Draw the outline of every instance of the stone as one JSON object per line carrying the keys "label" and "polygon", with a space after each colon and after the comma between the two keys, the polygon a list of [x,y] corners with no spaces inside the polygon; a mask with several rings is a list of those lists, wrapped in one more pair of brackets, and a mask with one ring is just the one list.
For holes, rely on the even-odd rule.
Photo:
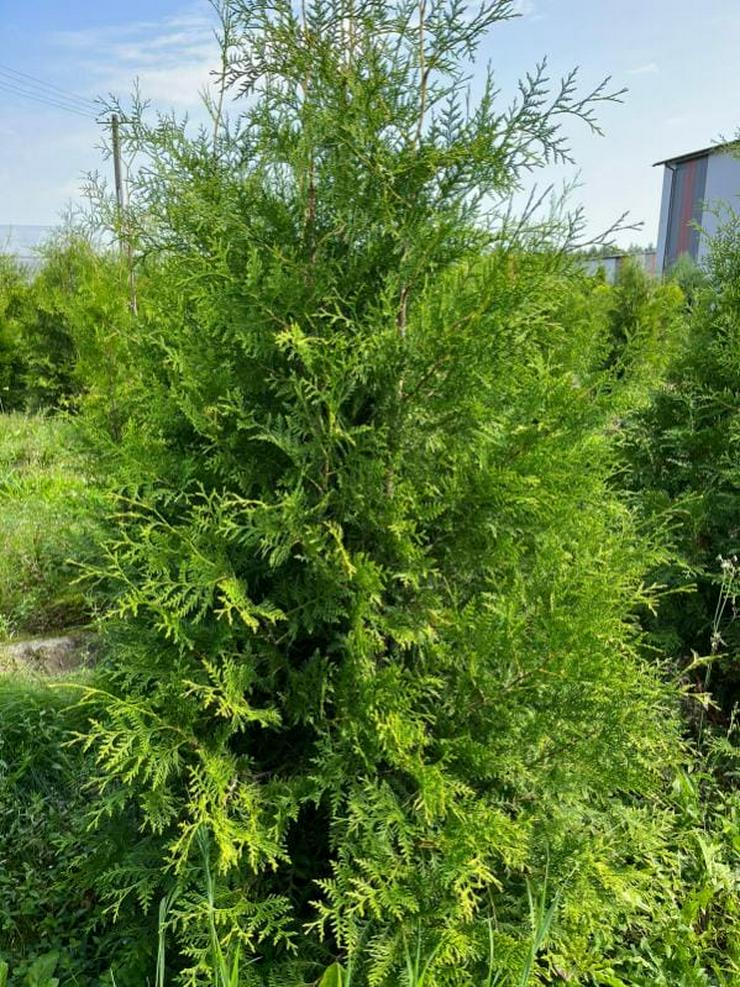
{"label": "stone", "polygon": [[94,639],[92,633],[81,631],[68,633],[58,636],[8,642],[0,645],[0,673],[17,672],[33,673],[48,676],[58,676],[89,666],[93,663]]}

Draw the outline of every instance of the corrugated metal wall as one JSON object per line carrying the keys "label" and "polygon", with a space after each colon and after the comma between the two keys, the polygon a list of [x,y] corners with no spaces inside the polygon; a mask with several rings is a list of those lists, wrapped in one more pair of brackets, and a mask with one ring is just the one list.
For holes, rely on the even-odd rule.
{"label": "corrugated metal wall", "polygon": [[683,254],[687,253],[696,260],[699,252],[700,232],[692,224],[700,224],[702,219],[702,206],[705,196],[708,155],[681,162],[673,166],[665,253],[663,267],[667,270]]}
{"label": "corrugated metal wall", "polygon": [[605,279],[609,284],[616,283],[625,260],[629,257],[631,261],[651,276],[655,276],[657,271],[656,257],[656,251],[652,251],[645,251],[628,254],[617,254],[598,257],[587,258],[583,260],[583,268],[588,275],[595,275],[603,269]]}
{"label": "corrugated metal wall", "polygon": [[705,205],[702,220],[703,235],[699,247],[699,262],[703,260],[708,250],[710,239],[717,231],[720,225],[730,218],[728,210],[740,210],[740,158],[734,154],[717,152],[710,156],[706,180]]}

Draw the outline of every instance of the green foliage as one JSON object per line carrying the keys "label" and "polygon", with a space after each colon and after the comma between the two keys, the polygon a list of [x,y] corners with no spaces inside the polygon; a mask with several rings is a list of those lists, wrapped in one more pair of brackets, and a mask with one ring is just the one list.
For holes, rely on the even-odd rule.
{"label": "green foliage", "polygon": [[660,381],[663,373],[680,347],[684,333],[685,298],[677,283],[663,283],[650,276],[628,257],[620,268],[616,283],[612,289],[603,288],[608,314],[608,349],[605,362],[620,377],[627,375],[630,382],[627,405],[631,409],[640,403]]}
{"label": "green foliage", "polygon": [[27,278],[22,268],[11,258],[5,255],[0,255],[0,411],[7,411],[21,406],[23,396],[22,373],[23,366],[19,350],[19,315],[27,290]]}
{"label": "green foliage", "polygon": [[73,375],[75,359],[75,348],[66,311],[67,303],[77,289],[81,273],[91,254],[89,246],[81,240],[62,238],[45,249],[41,266],[28,287],[19,316],[21,331],[18,342],[19,354],[23,364],[24,405],[27,410],[34,411],[44,408],[58,408],[67,402],[74,392]]}
{"label": "green foliage", "polygon": [[324,972],[319,982],[319,987],[348,987],[352,977],[345,970],[339,962],[330,965]]}
{"label": "green foliage", "polygon": [[678,285],[683,292],[689,304],[692,304],[697,293],[706,286],[706,277],[705,273],[688,254],[682,254],[668,272],[667,280]]}
{"label": "green foliage", "polygon": [[[55,267],[62,266],[70,269],[74,277],[63,284],[54,284],[54,290],[50,292],[58,311],[62,314],[72,353],[68,369],[69,381],[65,391],[67,403],[77,410],[83,405],[88,418],[100,432],[115,440],[120,436],[127,404],[131,399],[129,392],[132,370],[130,366],[129,340],[132,315],[129,307],[128,274],[125,264],[118,253],[96,250],[85,240],[72,237],[49,251],[41,275],[48,281],[54,281]],[[40,376],[29,359],[29,377],[35,380]],[[42,291],[39,277],[33,286]]]}
{"label": "green foliage", "polygon": [[665,602],[655,628],[656,640],[684,666],[692,662],[692,654],[712,658],[715,697],[729,716],[737,701],[739,628],[734,621],[734,606],[724,607],[718,624],[716,617],[727,573],[734,568],[733,558],[740,550],[739,504],[740,364],[740,221],[736,216],[713,240],[704,285],[695,291],[690,314],[690,333],[673,362],[666,384],[656,395],[652,404],[632,420],[627,440],[631,475],[630,485],[638,493],[647,515],[664,519],[671,528],[679,562],[661,571],[658,578],[676,592],[697,585],[697,592],[687,596],[684,592]]}
{"label": "green foliage", "polygon": [[213,987],[239,987],[241,982],[240,973],[241,946],[238,942],[226,950],[222,947],[218,925],[219,921],[223,922],[223,915],[217,900],[218,891],[210,860],[211,852],[210,839],[202,829],[197,835],[205,890],[205,894],[192,896],[184,913],[177,905],[178,892],[174,889],[160,903],[159,926],[159,946],[157,964],[156,987],[165,987],[167,967],[166,958],[166,942],[169,922],[174,927],[181,923],[185,914],[191,922],[194,917],[192,912],[193,904],[200,911],[207,933],[205,944],[196,951],[196,957],[211,969],[213,977]]}
{"label": "green foliage", "polygon": [[153,926],[133,911],[123,916],[117,928],[103,912],[95,889],[100,873],[116,867],[125,857],[133,817],[119,818],[93,833],[89,827],[91,811],[96,807],[97,793],[90,787],[92,764],[68,743],[73,732],[84,728],[85,722],[73,705],[76,690],[51,689],[31,680],[16,681],[0,677],[0,930],[0,966],[5,966],[10,987],[49,987],[70,983],[110,986],[109,971],[115,968],[118,985],[139,987],[151,967],[146,944]]}
{"label": "green foliage", "polygon": [[73,425],[60,419],[15,415],[0,415],[0,541],[4,549],[0,555],[0,637],[20,635],[60,629],[82,623],[89,619],[91,601],[76,581],[80,574],[79,564],[100,556],[99,542],[103,536],[104,497],[94,479],[90,461],[81,447]]}
{"label": "green foliage", "polygon": [[737,774],[738,626],[736,622],[738,527],[738,410],[740,406],[740,350],[738,290],[740,283],[740,221],[735,216],[713,240],[705,272],[685,265],[672,273],[687,293],[687,333],[682,333],[664,384],[653,391],[652,400],[629,417],[624,435],[628,469],[624,475],[646,522],[653,527],[662,527],[673,546],[672,558],[652,574],[665,587],[661,606],[648,624],[651,644],[669,657],[684,678],[688,721],[702,755],[695,773],[681,776],[678,785],[680,811],[675,841],[692,863],[688,870],[689,892],[681,908],[678,930],[655,929],[665,959],[656,962],[651,940],[644,954],[649,960],[640,983],[732,984],[739,946],[733,926],[737,912],[738,807]]}
{"label": "green foliage", "polygon": [[[257,7],[233,0],[223,6],[222,93],[211,105],[213,130],[192,135],[171,116],[149,123],[138,100],[126,115],[125,141],[144,158],[127,212],[114,220],[137,252],[138,317],[129,310],[129,272],[122,261],[69,234],[49,248],[41,273],[28,282],[10,265],[0,271],[0,376],[8,407],[74,407],[80,420],[0,419],[4,561],[0,561],[0,601],[7,632],[86,618],[92,597],[71,586],[72,558],[106,591],[102,660],[78,707],[36,684],[0,681],[0,877],[3,962],[12,985],[180,983],[224,987],[528,987],[560,981],[612,987],[732,987],[740,976],[737,794],[719,784],[737,774],[735,731],[700,730],[704,760],[687,748],[670,665],[652,662],[656,641],[686,655],[711,608],[710,658],[733,646],[736,510],[738,240],[729,230],[716,242],[709,282],[691,286],[692,334],[683,338],[684,293],[627,265],[614,289],[581,275],[564,260],[574,220],[555,221],[537,236],[498,207],[540,163],[569,158],[558,120],[568,114],[590,124],[605,87],[582,96],[572,75],[551,93],[543,65],[525,79],[513,104],[503,109],[490,76],[476,105],[466,97],[467,62],[514,4],[497,0],[472,13],[453,2],[316,0],[299,13],[285,0]],[[657,583],[685,586],[663,543],[664,515],[699,539],[685,559],[707,582],[679,623]],[[106,536],[97,477],[103,473],[117,500]],[[709,552],[723,553],[719,594],[707,575]],[[80,435],[94,442],[96,460],[75,447]],[[625,447],[633,491],[623,490]]]}
{"label": "green foliage", "polygon": [[[224,85],[250,95],[229,122],[214,105],[214,133],[191,136],[171,117],[148,124],[135,104],[125,139],[148,159],[137,179],[125,227],[145,253],[146,302],[129,328],[130,396],[117,434],[98,426],[121,508],[102,574],[113,587],[105,685],[86,694],[97,711],[82,742],[98,763],[110,811],[141,814],[143,838],[167,846],[165,858],[104,875],[107,901],[151,906],[169,883],[173,976],[195,985],[232,974],[214,961],[214,929],[223,955],[261,957],[239,971],[243,983],[307,984],[350,957],[357,984],[395,984],[411,966],[434,987],[553,982],[636,983],[645,969],[668,972],[675,946],[707,977],[737,976],[736,957],[702,928],[707,909],[683,912],[696,833],[679,829],[676,790],[689,758],[681,742],[677,694],[646,661],[638,613],[656,604],[644,574],[663,554],[642,536],[613,482],[617,415],[654,369],[681,298],[675,288],[649,289],[634,278],[606,296],[573,275],[545,238],[525,249],[488,206],[519,187],[528,169],[568,154],[556,122],[563,113],[587,119],[604,89],[582,99],[572,76],[547,100],[544,67],[526,79],[513,107],[499,110],[490,78],[477,105],[465,102],[465,61],[513,5],[497,1],[473,15],[454,4],[337,3],[310,3],[299,18],[290,4],[224,7]],[[204,899],[201,842],[207,832],[215,876]]]}
{"label": "green foliage", "polygon": [[43,248],[38,269],[32,275],[24,272],[10,258],[0,257],[0,405],[3,410],[50,411],[75,407],[83,395],[115,436],[119,427],[121,392],[125,387],[126,326],[129,321],[127,271],[118,255],[95,248],[85,236],[72,231],[61,231]]}

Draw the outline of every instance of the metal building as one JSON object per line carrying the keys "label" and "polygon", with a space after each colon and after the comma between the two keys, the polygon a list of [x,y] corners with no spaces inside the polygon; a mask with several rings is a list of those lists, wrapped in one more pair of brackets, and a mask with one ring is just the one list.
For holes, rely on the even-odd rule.
{"label": "metal building", "polygon": [[621,271],[628,258],[648,275],[656,276],[656,250],[646,250],[644,251],[620,251],[599,256],[585,258],[582,262],[583,268],[587,274],[594,275],[602,270],[607,283],[613,284],[617,282]]}
{"label": "metal building", "polygon": [[707,238],[715,232],[720,221],[722,209],[728,205],[740,209],[740,157],[737,144],[721,144],[657,162],[655,166],[664,166],[664,173],[657,250],[657,267],[660,272],[667,272],[681,255],[687,254],[697,262],[701,261],[707,250]]}

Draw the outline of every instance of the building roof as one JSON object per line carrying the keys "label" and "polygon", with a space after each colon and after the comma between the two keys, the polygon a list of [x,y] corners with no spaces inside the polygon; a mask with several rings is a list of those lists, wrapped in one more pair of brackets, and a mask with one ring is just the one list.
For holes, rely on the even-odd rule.
{"label": "building roof", "polygon": [[740,142],[736,141],[725,141],[698,150],[667,158],[654,163],[654,167],[662,165],[673,165],[678,164],[708,155],[733,149],[740,149]]}

